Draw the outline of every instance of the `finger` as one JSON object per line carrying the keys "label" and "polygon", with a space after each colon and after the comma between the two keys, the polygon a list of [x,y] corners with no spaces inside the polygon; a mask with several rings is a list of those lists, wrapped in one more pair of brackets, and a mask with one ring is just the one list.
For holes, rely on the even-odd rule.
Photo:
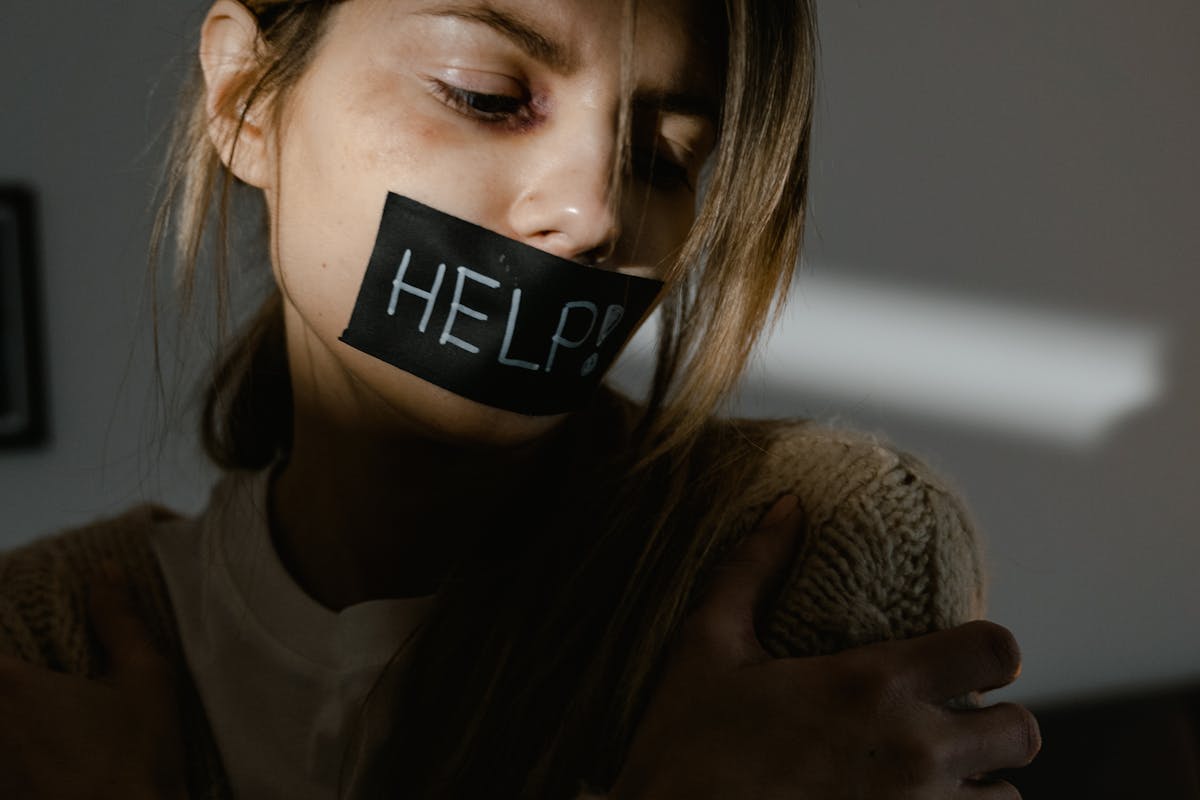
{"label": "finger", "polygon": [[967,711],[951,712],[951,732],[956,748],[950,757],[954,772],[965,777],[983,775],[999,770],[1025,767],[1035,758],[1041,747],[1041,734],[1036,719],[1028,709],[1013,703],[1000,703],[989,707]]}
{"label": "finger", "polygon": [[127,680],[142,681],[156,676],[163,671],[163,660],[154,646],[153,641],[134,605],[127,581],[114,562],[105,562],[102,566],[101,574],[93,579],[89,586],[89,603],[90,621],[108,658],[110,678],[117,681]]}
{"label": "finger", "polygon": [[1019,676],[1021,663],[1020,649],[1014,637],[1006,628],[991,622],[980,620],[891,645],[904,652],[906,663],[902,671],[917,694],[933,702],[940,704],[975,691],[989,691],[1012,683]]}
{"label": "finger", "polygon": [[694,630],[698,629],[710,647],[720,650],[739,663],[762,660],[766,655],[759,642],[754,623],[758,612],[791,564],[803,518],[798,499],[789,493],[778,500],[755,529],[746,536],[714,569],[703,600],[689,621]]}

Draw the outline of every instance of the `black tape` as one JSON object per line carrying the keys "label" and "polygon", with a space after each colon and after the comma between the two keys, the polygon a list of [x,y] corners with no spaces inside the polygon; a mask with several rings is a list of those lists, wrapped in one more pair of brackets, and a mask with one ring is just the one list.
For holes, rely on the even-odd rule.
{"label": "black tape", "polygon": [[389,192],[372,255],[349,323],[340,341],[460,395],[491,406],[529,415],[558,414],[582,407],[663,286],[662,282],[577,264],[398,195]]}

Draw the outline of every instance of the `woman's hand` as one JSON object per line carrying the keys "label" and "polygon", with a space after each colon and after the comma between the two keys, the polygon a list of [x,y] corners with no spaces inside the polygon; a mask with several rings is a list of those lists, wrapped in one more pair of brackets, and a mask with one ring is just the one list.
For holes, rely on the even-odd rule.
{"label": "woman's hand", "polygon": [[993,770],[1028,765],[1041,745],[1035,718],[1023,707],[1009,703],[961,711],[946,705],[954,698],[1007,685],[1019,674],[1020,655],[1011,633],[996,624],[980,621],[914,639],[870,645],[829,656],[772,660],[759,644],[754,619],[776,578],[786,566],[802,519],[795,498],[784,498],[720,568],[704,604],[686,619],[611,795],[610,800],[731,799],[937,798],[1018,798],[1011,784],[981,778]]}
{"label": "woman's hand", "polygon": [[111,570],[109,577],[94,582],[89,593],[90,620],[108,656],[108,672],[96,680],[50,671],[7,656],[0,656],[0,797],[16,800],[73,800],[77,798],[135,800],[186,798],[183,751],[172,674],[166,660],[156,651],[119,575]]}

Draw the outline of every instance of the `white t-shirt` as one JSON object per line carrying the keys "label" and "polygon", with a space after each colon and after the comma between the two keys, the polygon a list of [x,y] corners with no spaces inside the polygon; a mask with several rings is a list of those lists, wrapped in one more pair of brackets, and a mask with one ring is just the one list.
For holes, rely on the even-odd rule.
{"label": "white t-shirt", "polygon": [[268,472],[231,474],[216,487],[208,509],[196,520],[182,520],[162,528],[153,541],[178,621],[184,654],[206,711],[236,798],[303,800],[361,796],[366,790],[357,784],[363,756],[377,745],[387,726],[386,702],[372,703],[375,719],[363,715],[364,699],[391,660],[425,616],[434,596],[363,602],[336,613],[320,605],[300,588],[281,564],[269,535],[267,508]]}

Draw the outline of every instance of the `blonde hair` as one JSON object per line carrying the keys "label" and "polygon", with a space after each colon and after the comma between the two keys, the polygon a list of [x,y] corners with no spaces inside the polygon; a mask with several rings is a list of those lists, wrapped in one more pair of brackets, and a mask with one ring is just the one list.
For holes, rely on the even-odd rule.
{"label": "blonde hair", "polygon": [[[815,25],[811,0],[713,0],[724,14],[726,57],[719,135],[698,217],[670,274],[673,288],[663,302],[658,360],[648,401],[639,407],[606,393],[568,425],[568,441],[609,455],[573,470],[574,493],[530,525],[529,536],[498,551],[484,542],[447,577],[405,669],[397,710],[401,728],[375,766],[378,783],[433,796],[568,796],[582,777],[602,786],[615,776],[665,647],[726,537],[738,489],[755,465],[746,454],[764,446],[765,428],[711,424],[713,415],[734,387],[759,336],[770,321],[774,301],[786,293],[800,249],[805,212],[816,50]],[[202,435],[211,458],[226,468],[263,468],[288,450],[292,431],[281,300],[276,290],[227,349],[206,392]],[[232,179],[211,142],[199,69],[176,131],[152,253],[156,259],[173,230],[185,305],[190,306],[205,236],[216,234],[214,275],[220,316],[228,289],[227,245]],[[320,39],[329,8],[341,0],[243,0],[260,27],[260,67],[224,99],[229,109],[268,105],[276,118]],[[578,519],[596,520],[580,530]]]}

